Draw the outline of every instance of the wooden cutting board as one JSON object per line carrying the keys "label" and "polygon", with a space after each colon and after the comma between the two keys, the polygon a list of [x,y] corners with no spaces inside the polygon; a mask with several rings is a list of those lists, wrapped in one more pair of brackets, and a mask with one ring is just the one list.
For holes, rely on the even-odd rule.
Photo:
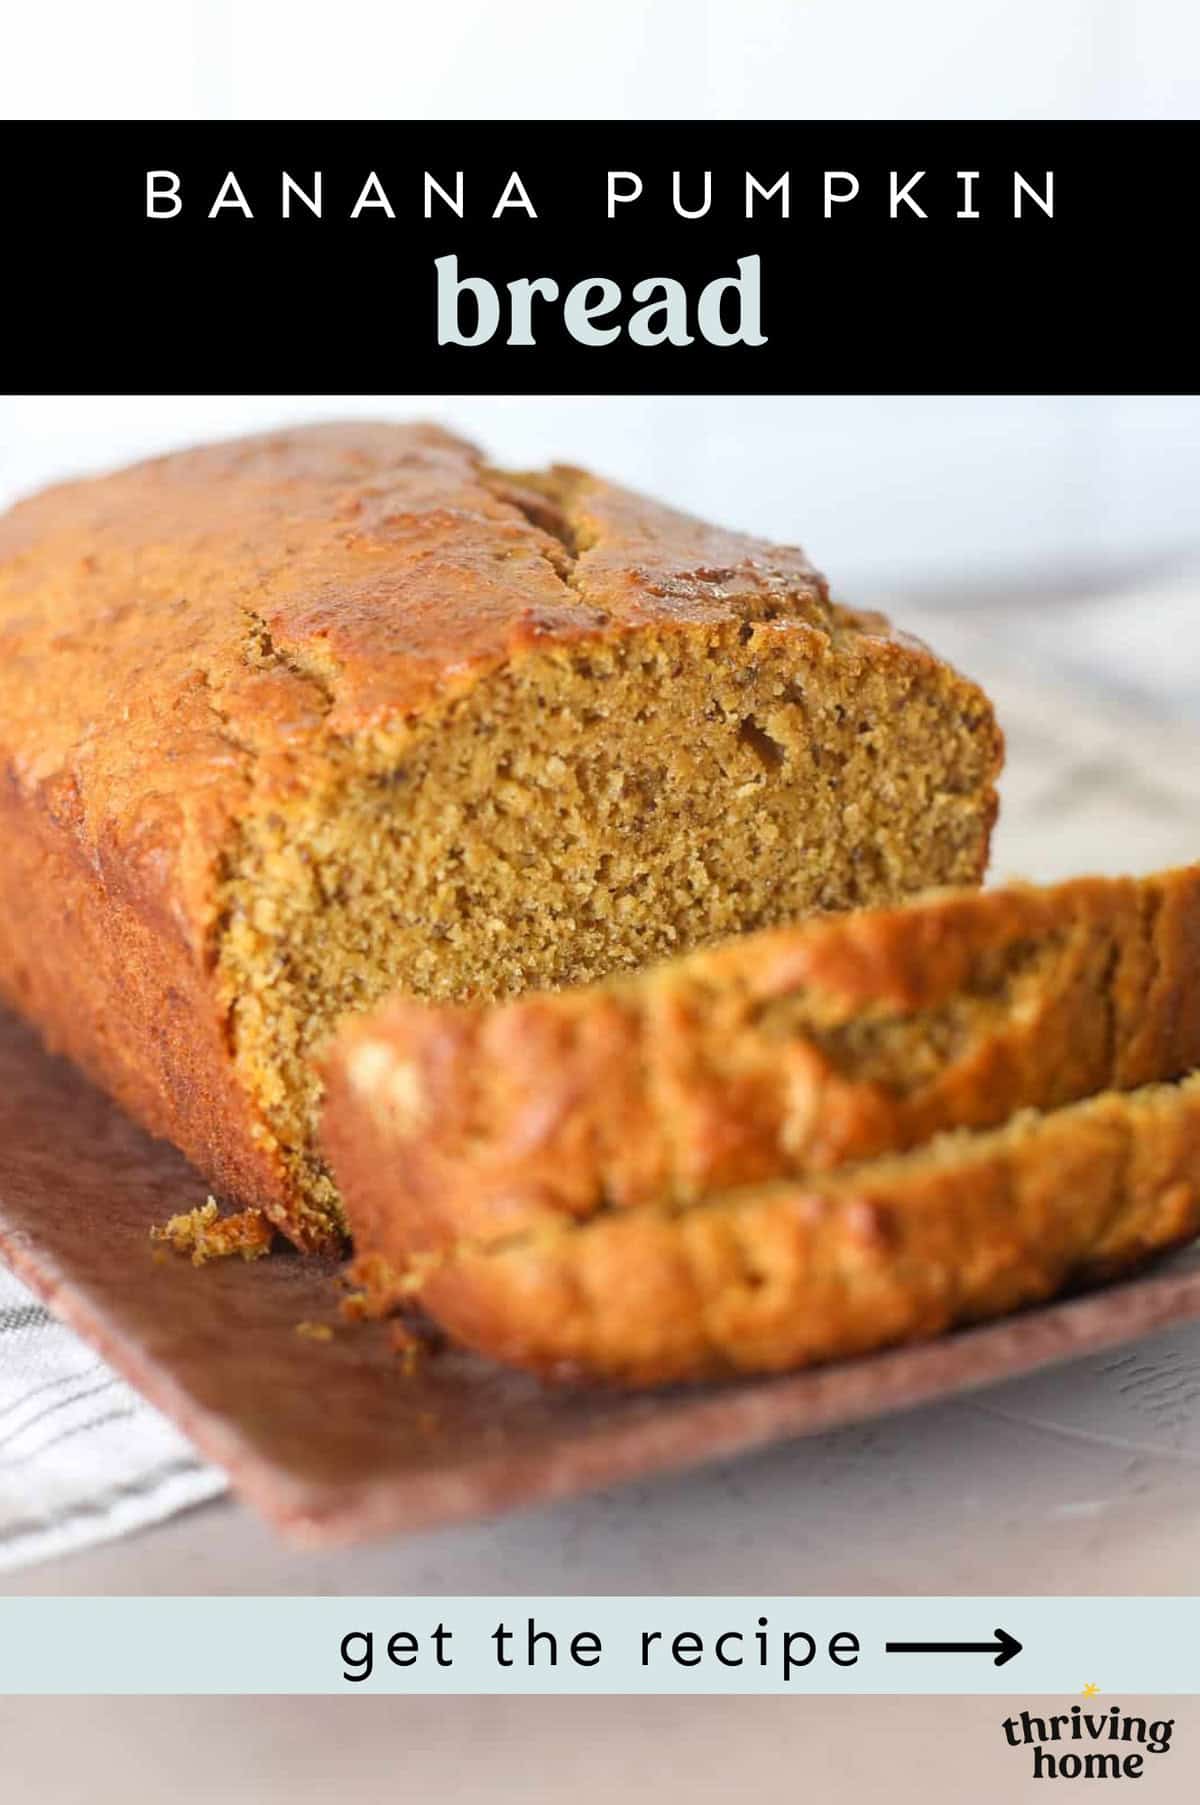
{"label": "wooden cutting board", "polygon": [[[296,1540],[346,1541],[484,1514],[734,1452],[937,1397],[1117,1343],[1200,1313],[1200,1259],[1189,1254],[1131,1282],[937,1342],[782,1379],[633,1398],[595,1390],[551,1389],[458,1353],[437,1354],[409,1373],[390,1348],[383,1325],[340,1322],[335,1266],[282,1251],[254,1264],[224,1260],[199,1269],[152,1244],[148,1228],[203,1198],[203,1184],[172,1148],[150,1140],[63,1062],[45,1056],[24,1026],[0,1014],[0,1252],[22,1278],[223,1467],[243,1497]],[[332,1339],[314,1340],[296,1326],[330,1324]]]}

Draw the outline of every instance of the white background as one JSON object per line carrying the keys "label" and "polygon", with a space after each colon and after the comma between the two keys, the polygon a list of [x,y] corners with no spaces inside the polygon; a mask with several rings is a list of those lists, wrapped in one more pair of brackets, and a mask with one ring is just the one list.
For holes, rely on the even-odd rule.
{"label": "white background", "polygon": [[1200,22],[1193,0],[787,0],[503,0],[455,0],[439,5],[400,0],[113,0],[104,5],[10,4],[3,36],[11,52],[0,69],[0,110],[25,116],[102,117],[755,117],[801,118],[1194,116],[1200,109]]}
{"label": "white background", "polygon": [[1002,587],[1103,588],[1194,561],[1200,544],[1200,402],[1195,398],[913,397],[453,398],[385,395],[374,397],[32,397],[0,399],[0,503],[20,490],[80,469],[102,467],[188,441],[308,418],[362,412],[388,417],[430,416],[484,441],[498,461],[519,465],[557,459],[582,462],[707,517],[789,542],[799,539],[848,600],[886,602],[934,586],[951,600]]}

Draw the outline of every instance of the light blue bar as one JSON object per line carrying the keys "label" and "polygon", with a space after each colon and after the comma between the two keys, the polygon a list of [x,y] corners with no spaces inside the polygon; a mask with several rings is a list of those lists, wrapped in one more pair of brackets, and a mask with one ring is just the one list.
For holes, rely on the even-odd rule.
{"label": "light blue bar", "polygon": [[[938,1694],[1078,1695],[1093,1682],[1107,1705],[1124,1695],[1188,1694],[1200,1691],[1200,1600],[1194,1597],[1042,1598],[552,1597],[548,1598],[102,1597],[0,1599],[0,1694],[319,1694],[323,1693],[596,1694],[932,1693]],[[997,1626],[1022,1642],[1022,1652],[1000,1668],[989,1654],[888,1654],[887,1640],[990,1641]],[[531,1669],[525,1657],[528,1620],[557,1637],[558,1664],[551,1667],[544,1642]],[[699,1664],[683,1666],[671,1657],[671,1640],[684,1631],[702,1638]],[[600,1639],[600,1659],[592,1666],[571,1661],[568,1645],[582,1631]],[[400,1631],[417,1637],[417,1660],[407,1667],[388,1659],[388,1641]],[[856,1664],[840,1665],[828,1655],[832,1639],[849,1635],[860,1644]],[[513,1666],[500,1665],[493,1633],[501,1623],[513,1631]],[[372,1636],[370,1675],[347,1680],[346,1671],[364,1671],[367,1646],[344,1637]],[[441,1646],[450,1666],[438,1666],[433,1632],[440,1623],[450,1633]],[[741,1666],[720,1664],[715,1639],[732,1631],[721,1650]],[[759,1619],[766,1618],[766,1665],[760,1662]],[[786,1634],[791,1634],[792,1670],[784,1675]],[[643,1655],[642,1633],[662,1632]]]}

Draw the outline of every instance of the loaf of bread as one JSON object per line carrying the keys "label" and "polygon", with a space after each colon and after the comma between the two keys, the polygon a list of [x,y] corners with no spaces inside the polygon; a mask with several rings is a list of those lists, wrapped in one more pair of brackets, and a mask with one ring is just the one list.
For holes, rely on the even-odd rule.
{"label": "loaf of bread", "polygon": [[329,425],[200,449],[34,496],[0,522],[0,992],[150,1129],[175,1141],[227,1196],[261,1208],[303,1247],[339,1246],[344,1217],[315,1135],[319,1085],[312,1058],[334,1021],[396,990],[439,1000],[576,984],[813,910],[892,901],[932,884],[977,882],[986,861],[1001,743],[987,698],[921,646],[835,603],[804,555],[706,526],[573,470],[506,476],[436,428]]}
{"label": "loaf of bread", "polygon": [[502,1361],[558,1378],[593,1377],[635,1386],[795,1368],[924,1338],[1046,1299],[1064,1287],[1106,1278],[1195,1235],[1200,1225],[1200,1075],[1181,1084],[1113,1093],[1046,1114],[1025,1113],[998,1130],[949,1134],[913,1151],[818,1179],[779,1181],[677,1207],[645,1206],[602,1214],[583,1224],[552,1223],[486,1247],[467,1243],[423,1264],[411,1288],[455,1341]]}
{"label": "loaf of bread", "polygon": [[1200,865],[1138,879],[1083,878],[1051,887],[934,893],[890,908],[839,914],[760,932],[598,985],[485,1006],[432,1006],[400,998],[347,1026],[329,1056],[325,1141],[347,1191],[356,1244],[397,1264],[464,1239],[484,1240],[649,1204],[679,1205],[725,1189],[827,1170],[913,1147],[948,1129],[993,1127],[1024,1107],[1050,1110],[1107,1089],[1128,1090],[1200,1067]]}

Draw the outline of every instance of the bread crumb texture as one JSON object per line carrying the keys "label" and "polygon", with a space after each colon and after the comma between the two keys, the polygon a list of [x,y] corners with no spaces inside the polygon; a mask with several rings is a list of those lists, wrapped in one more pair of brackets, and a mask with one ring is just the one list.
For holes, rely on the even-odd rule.
{"label": "bread crumb texture", "polygon": [[199,449],[31,498],[0,521],[0,807],[9,855],[0,876],[0,984],[8,997],[153,1131],[173,1138],[225,1193],[258,1205],[303,1247],[338,1247],[345,1217],[316,1135],[321,1086],[313,1060],[334,1024],[396,990],[426,1000],[489,999],[583,983],[806,913],[893,901],[931,884],[977,883],[986,862],[1002,743],[984,693],[881,618],[840,607],[802,553],[704,525],[576,470],[504,474],[436,428],[330,425]]}
{"label": "bread crumb texture", "polygon": [[163,1225],[150,1228],[151,1239],[164,1244],[176,1253],[190,1256],[193,1265],[200,1267],[213,1260],[239,1256],[245,1260],[255,1260],[269,1253],[276,1230],[259,1209],[249,1209],[221,1217],[216,1200],[209,1196],[205,1204],[172,1217]]}

